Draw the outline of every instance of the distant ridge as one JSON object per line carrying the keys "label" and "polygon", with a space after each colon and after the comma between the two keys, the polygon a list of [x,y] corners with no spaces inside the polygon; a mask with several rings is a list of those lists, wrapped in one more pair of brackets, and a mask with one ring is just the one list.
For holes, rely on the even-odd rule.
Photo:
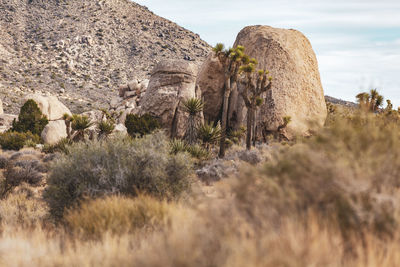
{"label": "distant ridge", "polygon": [[352,107],[353,108],[358,107],[358,104],[353,102],[343,100],[339,99],[329,96],[325,96],[325,100],[326,102],[334,104],[341,105],[348,107]]}

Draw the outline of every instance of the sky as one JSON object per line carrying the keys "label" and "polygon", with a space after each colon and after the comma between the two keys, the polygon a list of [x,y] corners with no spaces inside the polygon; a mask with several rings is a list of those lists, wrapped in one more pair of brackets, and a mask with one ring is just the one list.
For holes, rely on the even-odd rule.
{"label": "sky", "polygon": [[228,46],[232,46],[238,32],[247,25],[267,25],[280,28],[296,29],[304,33],[310,41],[316,53],[325,94],[346,100],[355,101],[356,94],[375,88],[387,99],[391,99],[395,107],[400,106],[400,0],[280,0],[218,0],[137,0],[136,2],[147,7],[156,14],[166,18],[200,35],[202,39],[212,45],[221,42]]}

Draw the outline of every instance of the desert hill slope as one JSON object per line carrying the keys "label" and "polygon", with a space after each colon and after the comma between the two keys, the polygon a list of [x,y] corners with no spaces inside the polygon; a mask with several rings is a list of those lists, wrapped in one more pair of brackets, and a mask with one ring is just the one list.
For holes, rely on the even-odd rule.
{"label": "desert hill slope", "polygon": [[157,62],[165,58],[184,59],[200,63],[204,60],[210,48],[198,35],[150,12],[147,8],[127,0],[0,0],[0,97],[3,101],[5,112],[16,113],[23,100],[23,96],[35,91],[48,92],[56,95],[75,112],[105,106],[116,93],[117,86],[133,78],[145,78]]}

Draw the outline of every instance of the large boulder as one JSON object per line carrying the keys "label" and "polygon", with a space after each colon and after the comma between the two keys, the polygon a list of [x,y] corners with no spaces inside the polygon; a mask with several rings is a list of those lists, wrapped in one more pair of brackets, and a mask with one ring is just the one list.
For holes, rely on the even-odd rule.
{"label": "large boulder", "polygon": [[192,63],[186,61],[168,60],[160,62],[153,70],[148,87],[141,103],[141,114],[148,113],[158,119],[162,127],[166,129],[169,134],[173,137],[182,137],[186,131],[187,114],[181,110],[181,101],[185,99],[196,97],[195,88],[197,71],[197,67]]}
{"label": "large boulder", "polygon": [[[285,131],[285,135],[289,138],[295,135],[303,135],[308,133],[311,128],[322,126],[325,121],[327,113],[323,90],[321,83],[317,60],[314,52],[308,39],[299,31],[273,28],[268,26],[250,26],[243,29],[237,36],[234,46],[241,45],[245,47],[245,53],[257,59],[258,63],[257,69],[268,69],[273,79],[272,89],[263,96],[264,104],[259,108],[257,124],[258,135],[262,131],[267,133],[276,131],[279,126],[283,124],[283,117],[290,116],[292,120]],[[201,68],[196,82],[200,87],[205,102],[204,113],[206,120],[212,121],[219,120],[223,96],[224,74],[223,69],[215,56],[210,55]],[[229,116],[229,124],[233,127],[246,126],[246,115],[247,111],[243,101],[235,89],[230,97]]]}
{"label": "large boulder", "polygon": [[[306,135],[311,128],[323,126],[326,119],[327,112],[323,89],[321,83],[317,60],[316,56],[308,39],[300,32],[296,30],[292,30],[280,29],[267,26],[250,26],[244,28],[237,36],[234,46],[241,45],[245,47],[245,53],[257,59],[259,69],[265,69],[269,70],[273,79],[273,84],[272,88],[264,97],[264,104],[259,108],[258,125],[258,129],[262,129],[268,131],[275,131],[279,125],[283,125],[283,117],[290,116],[292,120],[286,130],[286,134],[289,138],[295,135]],[[238,121],[244,121],[244,113],[240,112],[240,106],[237,114],[243,114],[242,118],[238,118]]]}
{"label": "large boulder", "polygon": [[64,114],[72,115],[71,111],[61,102],[54,96],[45,96],[37,94],[31,94],[26,97],[26,100],[32,99],[33,100],[37,103],[39,107],[42,112],[50,121],[62,119]]}
{"label": "large boulder", "polygon": [[221,108],[224,94],[223,90],[224,82],[224,70],[221,63],[219,61],[212,52],[208,57],[200,69],[197,79],[197,85],[200,87],[203,100],[204,100],[204,116],[207,121],[215,121],[218,117],[221,112]]}
{"label": "large boulder", "polygon": [[67,138],[67,132],[66,125],[64,120],[57,120],[55,121],[50,121],[43,130],[41,134],[41,138],[42,138],[45,144],[51,144],[49,145],[55,144],[64,138]]}

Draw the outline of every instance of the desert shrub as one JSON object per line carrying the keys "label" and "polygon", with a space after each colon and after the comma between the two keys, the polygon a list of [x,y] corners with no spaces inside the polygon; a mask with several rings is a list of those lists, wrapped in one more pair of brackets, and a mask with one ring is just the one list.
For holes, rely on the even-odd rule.
{"label": "desert shrub", "polygon": [[0,145],[2,149],[11,150],[19,150],[23,148],[27,143],[40,143],[40,137],[37,135],[33,134],[30,132],[25,132],[27,133],[8,131],[10,132],[1,133],[0,136]]}
{"label": "desert shrub", "polygon": [[140,116],[135,114],[128,114],[126,118],[125,125],[127,129],[129,135],[133,137],[142,137],[147,134],[149,134],[156,130],[160,128],[159,122],[149,114],[145,114]]}
{"label": "desert shrub", "polygon": [[65,220],[69,228],[76,234],[85,238],[99,238],[108,233],[115,235],[121,235],[129,233],[134,233],[139,230],[151,231],[167,223],[170,210],[175,208],[174,204],[159,200],[146,196],[139,196],[135,199],[124,197],[113,196],[89,201],[83,203],[79,208],[68,210],[65,216]]}
{"label": "desert shrub", "polygon": [[37,104],[34,100],[30,99],[21,107],[20,112],[18,117],[18,121],[14,120],[12,126],[11,131],[14,131],[23,133],[30,132],[37,135],[40,135],[44,128],[48,123],[48,119],[42,113]]}
{"label": "desert shrub", "polygon": [[8,157],[4,155],[1,155],[0,153],[0,169],[5,169],[7,165],[8,161]]}
{"label": "desert shrub", "polygon": [[79,143],[71,146],[67,155],[63,155],[56,161],[51,170],[47,189],[44,195],[50,206],[52,214],[57,217],[61,217],[65,208],[72,206],[84,197],[94,198],[105,195],[116,194],[135,196],[141,192],[160,198],[166,198],[170,199],[178,197],[184,192],[190,189],[190,183],[191,163],[189,158],[184,154],[171,155],[168,140],[162,132],[134,140],[125,137],[119,136],[103,141],[91,141],[87,143]]}
{"label": "desert shrub", "polygon": [[9,194],[15,187],[19,186],[24,183],[32,186],[36,186],[41,185],[41,183],[47,170],[47,166],[42,163],[40,158],[40,154],[30,151],[24,151],[15,153],[11,156],[7,162],[0,185],[0,196],[3,198]]}
{"label": "desert shrub", "polygon": [[4,175],[6,180],[18,185],[23,182],[33,185],[38,185],[41,181],[44,175],[43,174],[46,170],[41,165],[40,161],[35,159],[36,160],[20,160],[13,162],[9,162],[6,168]]}
{"label": "desert shrub", "polygon": [[55,144],[45,144],[42,150],[42,152],[47,153],[45,154],[60,152],[58,153],[63,153],[67,154],[68,152],[68,147],[73,144],[72,140],[71,140],[67,138],[63,138]]}
{"label": "desert shrub", "polygon": [[357,235],[362,237],[364,232],[376,233],[380,237],[390,236],[394,231],[399,223],[395,216],[399,211],[396,207],[395,202],[400,196],[397,192],[400,186],[398,175],[400,171],[400,125],[380,116],[370,115],[354,115],[346,119],[338,119],[315,136],[299,144],[284,149],[276,154],[276,160],[267,164],[262,168],[249,170],[242,175],[238,182],[235,192],[239,205],[255,220],[262,224],[262,220],[279,222],[281,216],[293,215],[307,217],[310,212],[317,214],[324,223],[333,222],[337,223],[343,235],[348,236]]}

